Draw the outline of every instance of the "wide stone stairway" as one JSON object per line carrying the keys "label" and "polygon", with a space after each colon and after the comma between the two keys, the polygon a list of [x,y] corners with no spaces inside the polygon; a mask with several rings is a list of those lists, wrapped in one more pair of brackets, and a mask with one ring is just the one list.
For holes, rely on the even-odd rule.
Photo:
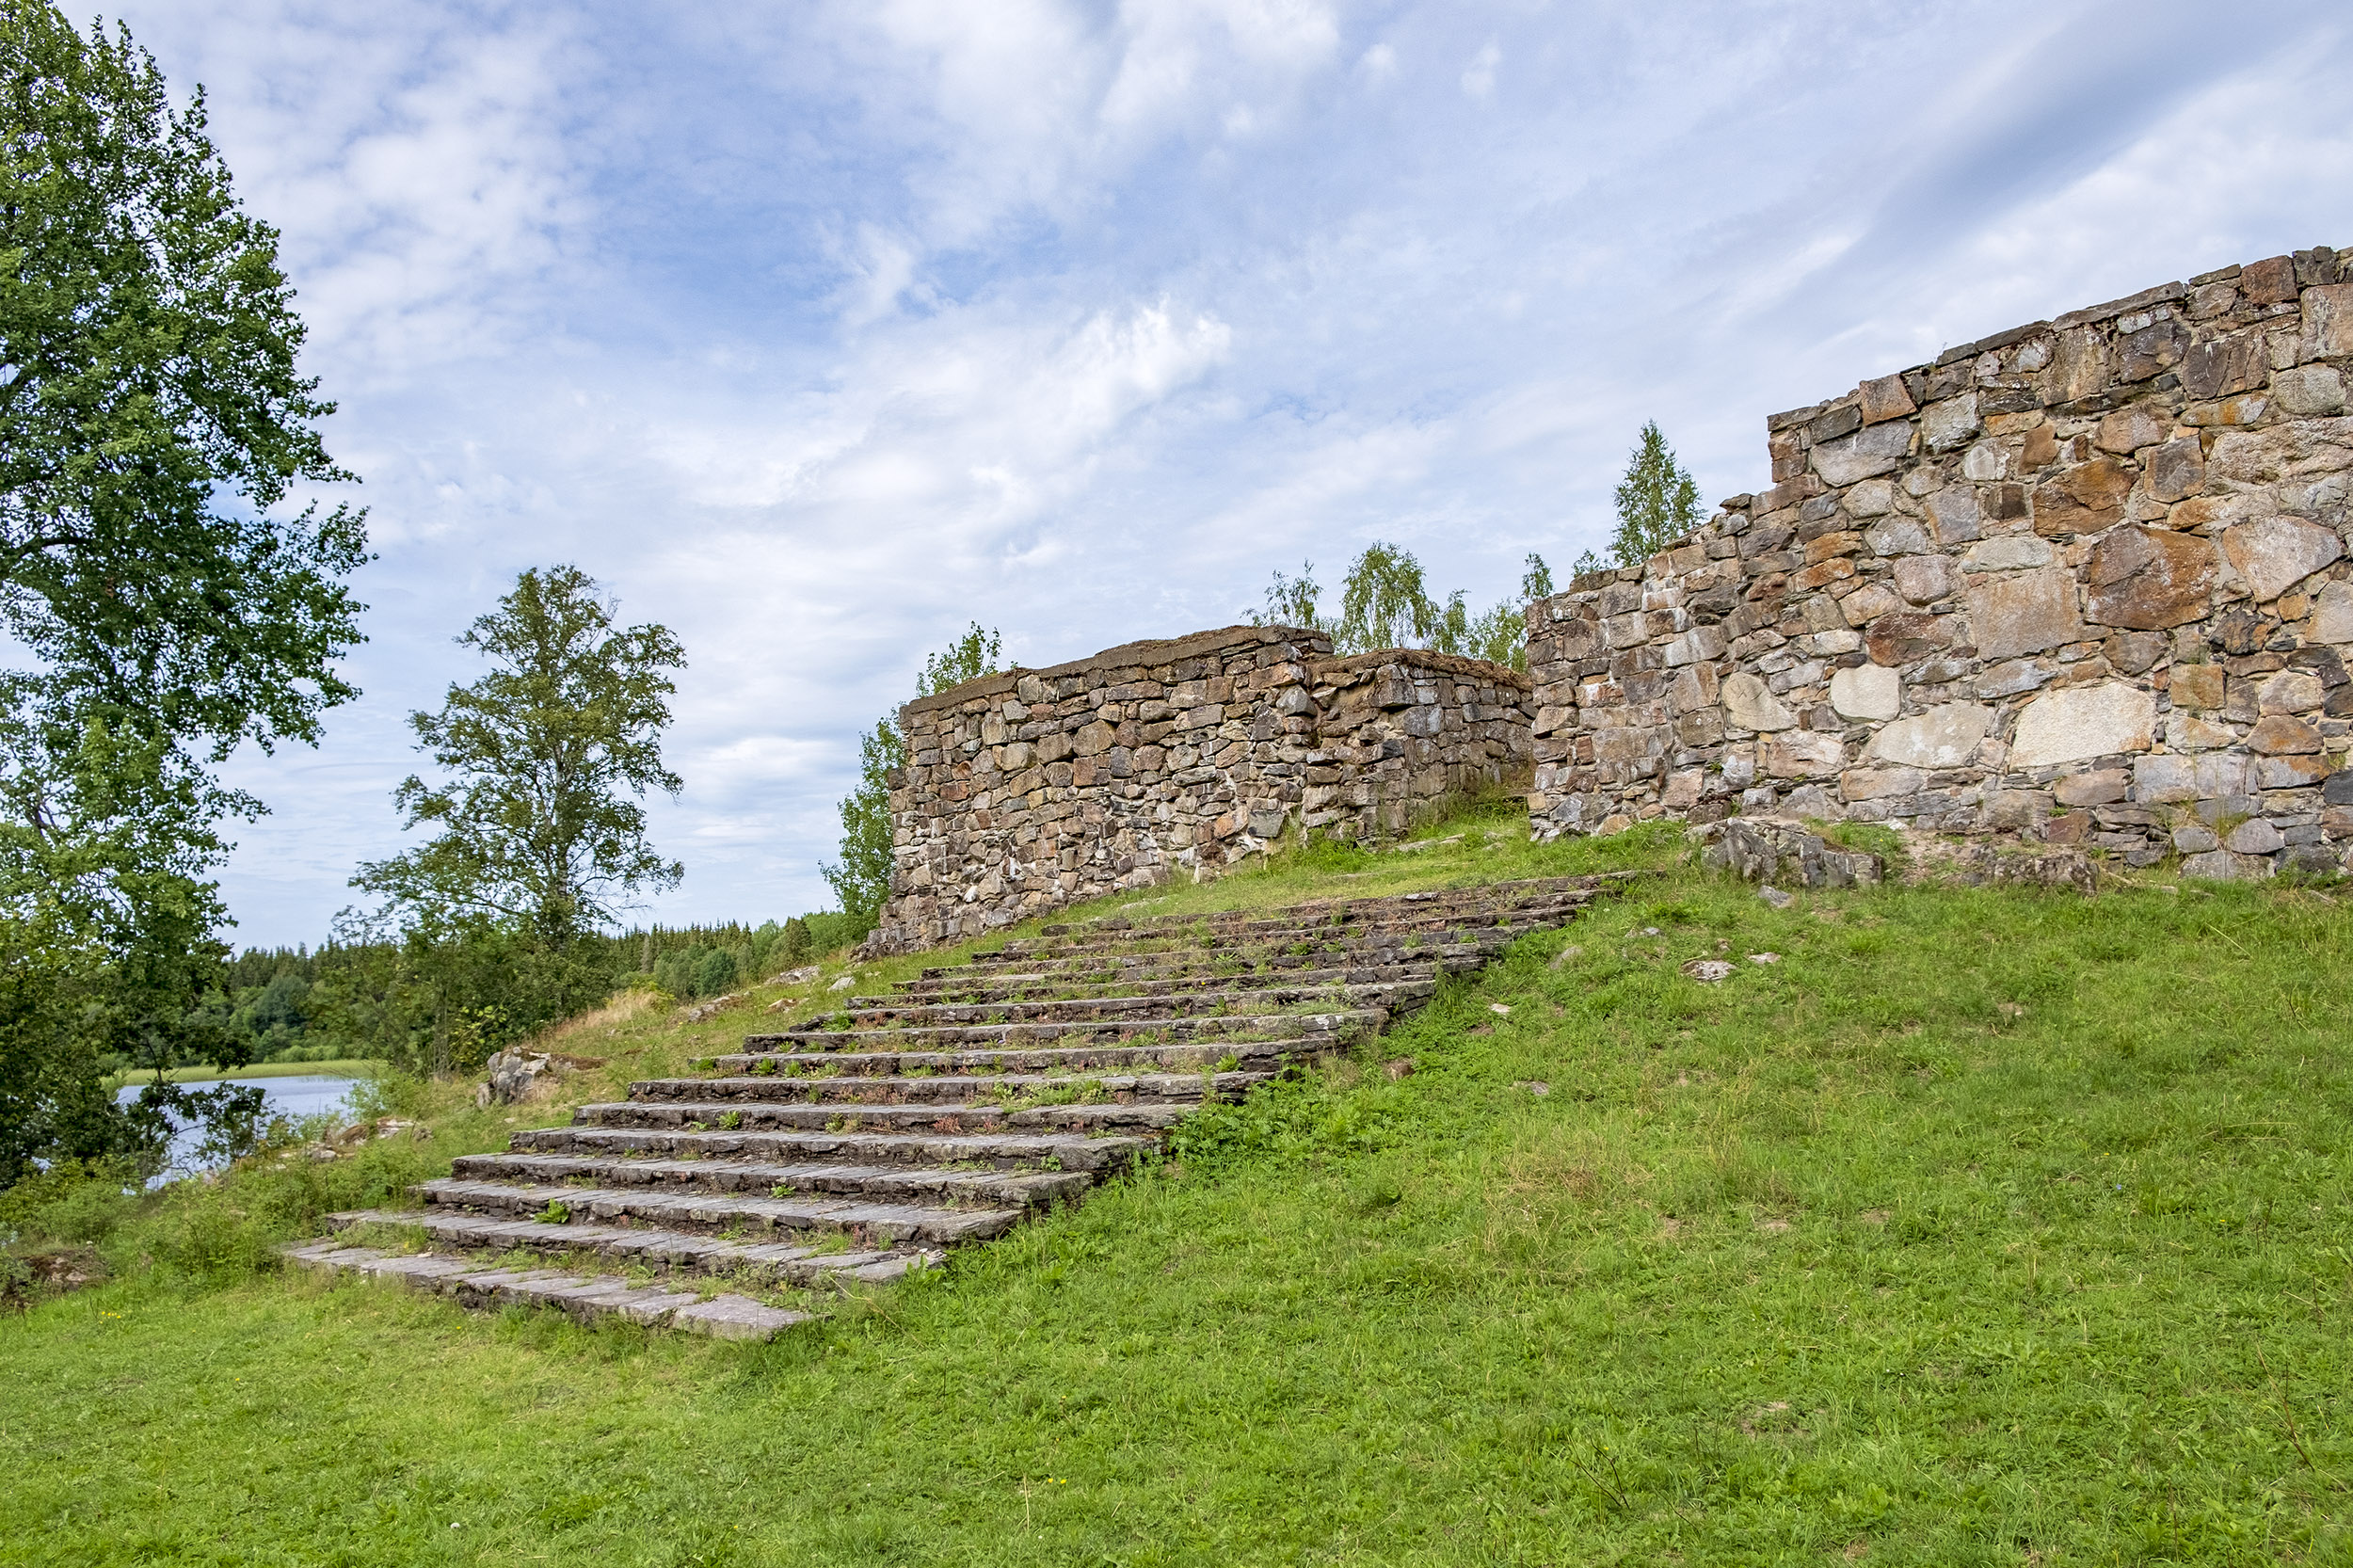
{"label": "wide stone stairway", "polygon": [[1041,936],[933,969],[888,995],[848,997],[832,1016],[745,1040],[741,1052],[715,1058],[715,1076],[633,1082],[626,1101],[582,1106],[571,1126],[518,1132],[506,1152],[459,1157],[450,1176],[415,1188],[425,1208],[335,1215],[338,1229],[381,1223],[422,1231],[432,1250],[406,1254],[328,1240],[288,1249],[298,1264],[403,1280],[474,1305],[539,1304],[734,1337],[765,1337],[808,1315],[760,1303],[743,1289],[887,1281],[942,1259],[947,1247],[991,1239],[1156,1152],[1168,1128],[1209,1099],[1235,1100],[1297,1061],[1351,1045],[1431,998],[1445,976],[1476,970],[1526,933],[1565,925],[1616,877],[1550,879],[1249,911],[1046,925]]}

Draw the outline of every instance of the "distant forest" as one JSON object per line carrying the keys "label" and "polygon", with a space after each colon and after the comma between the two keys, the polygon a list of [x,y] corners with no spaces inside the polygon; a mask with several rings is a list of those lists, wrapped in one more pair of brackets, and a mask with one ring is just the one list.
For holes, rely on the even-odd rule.
{"label": "distant forest", "polygon": [[[547,1019],[513,1017],[463,1003],[479,987],[448,984],[449,952],[382,941],[248,950],[224,963],[220,988],[207,996],[199,1011],[203,1020],[250,1043],[251,1060],[284,1064],[369,1056],[421,1065],[438,1050],[461,1068]],[[639,986],[657,988],[681,1000],[717,996],[810,960],[862,936],[860,924],[846,914],[818,913],[750,927],[737,923],[633,929],[622,935],[581,937],[571,945],[568,992],[612,991]],[[499,955],[475,940],[457,949],[473,958],[467,968],[496,967]],[[452,1017],[452,989],[460,999]]]}

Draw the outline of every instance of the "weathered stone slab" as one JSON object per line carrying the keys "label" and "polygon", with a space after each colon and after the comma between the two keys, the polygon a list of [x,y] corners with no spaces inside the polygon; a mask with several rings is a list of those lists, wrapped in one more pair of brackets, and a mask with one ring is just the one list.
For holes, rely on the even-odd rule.
{"label": "weathered stone slab", "polygon": [[2085,571],[2089,588],[2084,617],[2095,623],[2138,630],[2163,630],[2200,618],[2211,609],[2211,592],[2219,576],[2220,562],[2212,542],[2195,536],[2138,527],[2114,529],[2094,544]]}
{"label": "weathered stone slab", "polygon": [[2274,516],[2238,524],[2226,530],[2221,537],[2224,554],[2259,601],[2269,601],[2342,555],[2342,541],[2333,531],[2291,518]]}
{"label": "weathered stone slab", "polygon": [[1721,688],[1722,704],[1728,723],[1737,728],[1767,732],[1785,730],[1795,727],[1799,719],[1772,693],[1765,680],[1743,670],[1723,679]]}
{"label": "weathered stone slab", "polygon": [[1760,765],[1769,777],[1793,779],[1821,776],[1838,772],[1847,760],[1843,741],[1837,735],[1807,730],[1788,730],[1767,737],[1759,746]]}
{"label": "weathered stone slab", "polygon": [[2055,647],[2082,637],[2082,623],[2076,608],[2074,576],[2063,568],[2056,567],[1991,578],[1969,590],[1967,600],[1972,635],[1981,659],[2003,659]]}
{"label": "weathered stone slab", "polygon": [[1964,766],[1992,729],[1995,715],[1993,709],[1975,703],[1951,703],[1933,708],[1920,714],[1890,723],[1876,734],[1865,750],[1873,760],[1933,771]]}
{"label": "weathered stone slab", "polygon": [[2155,721],[2154,698],[2148,692],[2121,680],[2046,692],[2033,699],[2021,711],[2009,753],[2012,769],[2025,770],[2116,754],[2146,751],[2153,743]]}
{"label": "weathered stone slab", "polygon": [[1900,712],[1901,684],[1897,670],[1876,664],[1835,670],[1830,683],[1830,699],[1833,707],[1845,717],[1864,719],[1893,719]]}

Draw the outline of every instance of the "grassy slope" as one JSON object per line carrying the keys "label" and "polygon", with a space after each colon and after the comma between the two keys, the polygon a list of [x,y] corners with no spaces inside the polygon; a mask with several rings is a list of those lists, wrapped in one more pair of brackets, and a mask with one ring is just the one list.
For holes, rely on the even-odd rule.
{"label": "grassy slope", "polygon": [[[0,1561],[840,1563],[1866,1561],[1943,1563],[2348,1560],[2353,1224],[2347,1194],[2348,915],[2313,892],[2150,887],[2075,898],[1917,888],[1818,896],[1775,912],[1748,889],[1677,867],[1570,932],[1537,937],[1352,1061],[1195,1125],[1182,1169],[1136,1179],[774,1346],[734,1347],[455,1310],[392,1291],[270,1278],[207,1287],[157,1272],[49,1304],[0,1328]],[[142,1222],[168,1257],[233,1261],[311,1196],[328,1203],[499,1141],[504,1116],[450,1113],[437,1136]],[[1370,890],[1640,859],[1645,843],[1486,847],[1374,860],[1335,855],[1173,898],[1157,908]],[[626,1023],[603,1046],[655,1072],[743,1032],[742,1013],[684,1031]],[[1679,963],[1721,952],[1742,966],[1720,987],[1684,979]],[[1373,1064],[1402,1055],[1417,1071],[1394,1082]]]}

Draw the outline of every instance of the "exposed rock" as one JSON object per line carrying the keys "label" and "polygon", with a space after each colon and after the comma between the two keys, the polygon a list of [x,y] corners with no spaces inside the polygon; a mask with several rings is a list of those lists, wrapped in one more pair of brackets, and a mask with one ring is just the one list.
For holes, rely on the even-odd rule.
{"label": "exposed rock", "polygon": [[475,1099],[478,1107],[520,1103],[541,1078],[562,1071],[563,1064],[552,1053],[528,1051],[519,1048],[509,1048],[493,1054],[486,1064],[486,1081],[477,1086]]}
{"label": "exposed rock", "polygon": [[2286,517],[2271,517],[2235,525],[2222,534],[2222,548],[2231,564],[2260,601],[2269,601],[2341,556],[2342,543],[2335,532]]}
{"label": "exposed rock", "polygon": [[1898,716],[1901,703],[1901,682],[1897,671],[1875,664],[1834,671],[1830,685],[1830,701],[1838,713],[1852,718],[1886,720]]}
{"label": "exposed rock", "polygon": [[2219,562],[2212,543],[2192,535],[2128,526],[2106,534],[2094,545],[2087,567],[2086,618],[2096,623],[2139,630],[2162,630],[2199,618],[2208,612],[2212,589],[2219,575]]}
{"label": "exposed rock", "polygon": [[2009,767],[2024,770],[2115,754],[2146,751],[2152,744],[2155,721],[2154,698],[2143,689],[2121,680],[2058,690],[2037,696],[2020,713],[2009,752]]}
{"label": "exposed rock", "polygon": [[1875,760],[1929,770],[1946,769],[1964,765],[1992,728],[1994,710],[1976,703],[1948,703],[1889,724],[1874,737],[1866,751]]}
{"label": "exposed rock", "polygon": [[2003,659],[2058,646],[2081,638],[2083,629],[2077,613],[2073,575],[2063,568],[2054,567],[1990,578],[1969,591],[1967,599],[1971,631],[1980,657],[1990,660]]}
{"label": "exposed rock", "polygon": [[1768,884],[1760,891],[1772,903],[1777,882],[1806,888],[1873,886],[1881,882],[1885,868],[1878,855],[1840,850],[1799,825],[1766,818],[1734,818],[1696,830],[1705,846],[1702,862],[1710,868],[1729,872],[1745,880]]}

